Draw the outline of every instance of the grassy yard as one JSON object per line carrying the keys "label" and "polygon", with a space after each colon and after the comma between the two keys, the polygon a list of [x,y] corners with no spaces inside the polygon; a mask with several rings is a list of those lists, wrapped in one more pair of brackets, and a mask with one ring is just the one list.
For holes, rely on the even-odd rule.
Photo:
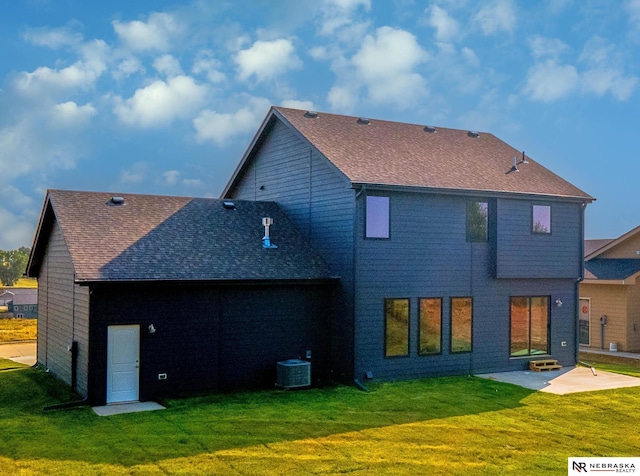
{"label": "grassy yard", "polygon": [[37,338],[37,319],[13,318],[3,318],[1,313],[0,316],[0,343],[7,342],[34,340]]}
{"label": "grassy yard", "polygon": [[42,407],[70,399],[67,389],[41,370],[22,367],[10,361],[0,361],[0,472],[23,475],[50,474],[72,475],[253,474],[402,474],[566,475],[568,456],[637,456],[640,445],[639,423],[640,392],[633,388],[561,396],[530,391],[520,387],[472,377],[455,377],[372,384],[368,393],[349,387],[292,391],[269,391],[214,395],[166,401],[167,410],[99,418],[88,407],[44,412]]}

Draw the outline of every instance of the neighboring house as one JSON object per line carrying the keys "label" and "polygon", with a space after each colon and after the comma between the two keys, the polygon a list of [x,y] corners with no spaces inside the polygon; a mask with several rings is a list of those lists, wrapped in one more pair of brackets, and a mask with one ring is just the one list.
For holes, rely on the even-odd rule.
{"label": "neighboring house", "polygon": [[[328,356],[331,352],[332,306],[335,280],[325,262],[313,250],[276,203],[135,195],[112,196],[114,194],[48,190],[27,267],[28,276],[39,278],[38,365],[67,383],[90,403],[99,404],[152,399],[162,395],[272,385],[276,382],[276,362],[288,359],[308,358],[312,363],[313,380],[331,378]],[[263,218],[272,218],[270,249],[263,246]]]}
{"label": "neighboring house", "polygon": [[274,107],[270,110],[224,190],[223,198],[276,201],[340,278],[331,355],[334,373],[346,380],[369,378],[394,379],[526,369],[531,358],[554,357],[563,365],[575,365],[578,352],[577,322],[578,284],[582,278],[584,208],[593,198],[491,134]]}
{"label": "neighboring house", "polygon": [[8,312],[12,312],[15,318],[38,318],[38,308],[37,289],[25,288],[12,288],[11,291],[6,291],[0,294],[0,302],[2,302],[8,306]]}
{"label": "neighboring house", "polygon": [[596,348],[635,352],[640,351],[640,274],[640,227],[636,227],[618,238],[606,240],[586,240],[585,245],[585,279],[580,285],[580,311],[579,315],[580,333],[580,345]]}

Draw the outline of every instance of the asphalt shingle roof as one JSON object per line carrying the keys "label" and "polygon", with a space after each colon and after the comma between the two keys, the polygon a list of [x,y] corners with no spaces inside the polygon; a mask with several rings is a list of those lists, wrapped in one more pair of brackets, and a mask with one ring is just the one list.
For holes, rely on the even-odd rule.
{"label": "asphalt shingle roof", "polygon": [[435,132],[425,132],[425,124],[418,125],[371,119],[367,125],[359,123],[357,117],[332,114],[319,112],[316,118],[305,116],[305,111],[274,106],[275,113],[295,128],[353,183],[463,190],[485,192],[501,192],[575,198],[589,201],[593,198],[527,156],[528,163],[518,165],[518,172],[510,172],[513,165],[513,157],[520,161],[522,153],[491,134],[482,132],[473,138],[469,131],[443,128],[436,128]]}
{"label": "asphalt shingle roof", "polygon": [[[180,197],[50,190],[47,199],[51,205],[50,209],[45,206],[43,213],[53,213],[60,226],[74,265],[77,281],[114,281],[177,280],[202,281],[233,280],[302,280],[325,279],[333,277],[329,268],[298,231],[280,208],[273,202],[234,201],[235,209],[228,209],[223,206],[223,200]],[[47,238],[39,235],[48,233],[42,225],[45,221],[42,217],[29,267],[30,275],[36,274],[39,265],[38,254],[42,254]],[[263,249],[262,242],[264,231],[262,217],[272,217],[271,238],[277,249]],[[108,204],[113,196],[124,196],[125,204],[116,206]]]}
{"label": "asphalt shingle roof", "polygon": [[594,239],[592,240],[585,240],[584,245],[584,255],[587,256],[614,241],[614,239]]}
{"label": "asphalt shingle roof", "polygon": [[640,272],[640,259],[600,259],[596,258],[585,262],[585,279],[612,280],[622,280]]}

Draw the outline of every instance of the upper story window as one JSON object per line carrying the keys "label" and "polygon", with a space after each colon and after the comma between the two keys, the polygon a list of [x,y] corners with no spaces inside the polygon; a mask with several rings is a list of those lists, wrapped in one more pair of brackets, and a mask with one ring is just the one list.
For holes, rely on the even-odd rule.
{"label": "upper story window", "polygon": [[547,205],[533,205],[532,220],[532,233],[551,234],[551,206]]}
{"label": "upper story window", "polygon": [[475,201],[471,200],[467,202],[467,215],[466,238],[468,242],[486,242],[488,238],[488,202],[484,201]]}
{"label": "upper story window", "polygon": [[389,219],[389,197],[377,196],[366,196],[366,225],[365,238],[390,238]]}

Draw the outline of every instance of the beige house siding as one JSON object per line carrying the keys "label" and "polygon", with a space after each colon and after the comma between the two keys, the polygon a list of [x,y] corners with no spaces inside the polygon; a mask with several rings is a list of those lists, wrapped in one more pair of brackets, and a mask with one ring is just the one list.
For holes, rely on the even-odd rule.
{"label": "beige house siding", "polygon": [[40,309],[38,327],[38,363],[62,381],[71,384],[71,353],[69,349],[73,341],[78,341],[78,373],[77,392],[83,396],[87,394],[86,370],[88,370],[88,330],[89,298],[88,289],[74,283],[74,270],[71,258],[58,223],[54,223],[38,277],[39,287],[39,299],[43,299]]}
{"label": "beige house siding", "polygon": [[627,338],[625,348],[620,350],[635,352],[640,352],[640,284],[636,283],[635,285],[627,286],[628,315],[627,316]]}
{"label": "beige house siding", "polygon": [[600,318],[603,314],[607,316],[607,324],[604,328],[604,348],[608,350],[610,343],[616,343],[619,351],[626,350],[627,318],[627,292],[628,286],[582,283],[580,286],[580,297],[585,298],[590,298],[590,347],[597,348],[601,348],[601,331]]}
{"label": "beige house siding", "polygon": [[628,259],[632,258],[636,259],[640,257],[636,252],[640,250],[640,236],[636,235],[620,243],[598,256],[598,258],[624,259]]}

